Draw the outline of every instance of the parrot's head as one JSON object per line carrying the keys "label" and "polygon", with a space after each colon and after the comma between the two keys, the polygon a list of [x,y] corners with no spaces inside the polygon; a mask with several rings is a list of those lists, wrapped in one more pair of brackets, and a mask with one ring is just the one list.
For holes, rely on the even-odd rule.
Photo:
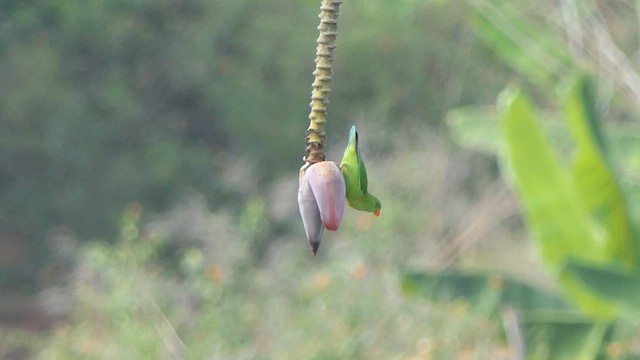
{"label": "parrot's head", "polygon": [[381,211],[381,202],[374,196],[369,194],[371,206],[370,208],[372,209],[371,212],[377,217],[380,215]]}

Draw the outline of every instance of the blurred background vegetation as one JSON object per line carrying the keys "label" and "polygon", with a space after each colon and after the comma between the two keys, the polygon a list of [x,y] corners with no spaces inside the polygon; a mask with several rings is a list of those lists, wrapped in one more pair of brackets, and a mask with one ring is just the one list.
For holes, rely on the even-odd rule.
{"label": "blurred background vegetation", "polygon": [[[302,162],[320,0],[142,0],[48,1],[2,0],[0,10],[0,359],[40,358],[391,359],[512,359],[518,350],[507,328],[496,317],[501,303],[489,286],[466,300],[416,299],[414,286],[402,276],[413,270],[453,268],[507,276],[557,295],[559,287],[542,266],[500,166],[496,97],[511,82],[527,90],[552,130],[558,106],[556,91],[576,69],[597,78],[596,104],[610,148],[609,161],[620,182],[634,227],[640,224],[640,209],[632,205],[640,198],[640,145],[637,141],[640,83],[637,71],[639,8],[631,1],[563,0],[559,1],[441,0],[346,0],[341,9],[328,124],[328,158],[340,159],[351,123],[358,126],[370,178],[370,188],[384,203],[380,219],[348,209],[340,231],[326,234],[318,256],[311,256],[296,206],[297,172]],[[639,335],[632,324],[623,322],[610,330],[598,356],[630,359],[640,354]],[[566,132],[552,131],[561,150]],[[501,283],[493,274],[488,283]]]}

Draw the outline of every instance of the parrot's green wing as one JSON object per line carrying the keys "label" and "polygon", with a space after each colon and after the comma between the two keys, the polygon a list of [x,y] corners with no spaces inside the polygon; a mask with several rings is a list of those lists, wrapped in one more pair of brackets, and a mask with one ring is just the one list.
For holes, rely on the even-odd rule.
{"label": "parrot's green wing", "polygon": [[352,132],[355,133],[355,144],[357,156],[358,171],[360,188],[363,193],[367,193],[368,186],[368,182],[366,168],[358,146],[358,136],[354,125],[352,128]]}
{"label": "parrot's green wing", "polygon": [[347,186],[347,194],[353,198],[363,191],[361,191],[359,168],[359,156],[357,148],[357,137],[355,127],[352,127],[349,136],[349,140],[342,159],[340,165],[341,172],[343,173]]}
{"label": "parrot's green wing", "polygon": [[352,126],[349,136],[349,142],[342,161],[342,164],[347,164],[347,166],[355,165],[354,169],[359,188],[362,193],[366,193],[368,188],[368,181],[367,177],[366,168],[362,157],[359,149],[358,138],[358,134],[355,126]]}

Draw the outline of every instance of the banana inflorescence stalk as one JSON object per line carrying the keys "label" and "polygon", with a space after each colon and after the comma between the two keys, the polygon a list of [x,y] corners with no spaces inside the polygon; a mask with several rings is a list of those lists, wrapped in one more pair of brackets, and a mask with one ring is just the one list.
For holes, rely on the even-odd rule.
{"label": "banana inflorescence stalk", "polygon": [[319,32],[319,36],[317,40],[316,56],[315,60],[316,66],[313,73],[314,79],[312,85],[311,104],[310,102],[311,111],[309,115],[310,123],[306,133],[306,155],[304,158],[305,163],[301,170],[303,171],[312,164],[319,162],[324,161],[325,157],[323,149],[326,135],[324,130],[324,126],[326,121],[328,98],[332,76],[333,51],[336,47],[335,42],[337,35],[337,21],[339,13],[339,7],[343,0],[323,0],[321,4],[320,23],[318,27]]}

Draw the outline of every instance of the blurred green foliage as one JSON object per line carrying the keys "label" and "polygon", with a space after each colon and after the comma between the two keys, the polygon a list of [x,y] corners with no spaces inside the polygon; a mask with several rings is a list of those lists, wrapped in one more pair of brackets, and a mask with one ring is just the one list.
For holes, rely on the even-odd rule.
{"label": "blurred green foliage", "polygon": [[[490,314],[491,318],[503,321],[507,337],[520,337],[520,339],[511,339],[512,347],[517,340],[522,341],[522,354],[514,358],[541,359],[591,359],[604,353],[604,345],[615,341],[607,335],[608,323],[595,323],[557,296],[547,290],[536,287],[504,274],[451,270],[449,271],[433,271],[409,273],[404,277],[402,286],[407,294],[418,294],[430,301],[466,301],[477,311]],[[512,329],[507,323],[511,314],[515,314],[517,324]]]}
{"label": "blurred green foliage", "polygon": [[[528,358],[589,359],[605,357],[605,352],[620,340],[611,341],[611,327],[626,323],[637,324],[639,304],[634,290],[640,278],[637,273],[637,239],[633,230],[633,221],[639,221],[628,209],[630,189],[624,192],[611,164],[629,165],[639,139],[634,128],[629,127],[623,136],[619,124],[603,122],[596,109],[595,84],[588,76],[574,77],[560,94],[560,109],[542,111],[534,109],[528,96],[521,90],[510,87],[499,96],[497,108],[502,111],[502,120],[492,108],[462,109],[452,111],[447,118],[455,140],[462,144],[496,154],[502,161],[501,171],[506,181],[513,185],[520,199],[529,230],[550,272],[562,287],[562,293],[585,313],[566,317],[576,310],[552,304],[545,311],[552,310],[550,317],[537,311],[530,315],[527,301],[511,301],[525,316],[523,323],[526,336]],[[473,274],[481,291],[487,291],[490,275]],[[624,143],[633,145],[621,152],[616,146],[619,137],[636,139]],[[443,277],[441,281],[460,286],[464,279]],[[473,299],[476,294],[460,293],[456,296]],[[531,338],[541,329],[544,336],[536,340]],[[616,144],[611,152],[605,144]],[[441,293],[442,289],[432,287],[434,293]],[[538,329],[528,326],[531,319]]]}
{"label": "blurred green foliage", "polygon": [[[604,80],[592,105],[616,120],[635,118],[632,89],[608,61],[591,32],[593,13],[616,22],[611,32],[624,38],[623,51],[632,46],[636,19],[629,18],[630,11],[610,5],[602,15],[596,1],[582,2],[575,15],[585,29],[583,52],[576,47],[561,6],[571,3],[488,0],[393,1],[350,0],[342,5],[328,124],[329,152],[337,155],[352,122],[364,129],[373,187],[386,204],[380,219],[349,213],[339,233],[329,236],[325,253],[310,262],[301,227],[280,186],[294,195],[297,172],[303,152],[319,1],[121,0],[52,0],[47,2],[4,0],[0,6],[0,238],[28,244],[31,254],[19,254],[17,270],[5,269],[0,256],[0,283],[22,288],[28,282],[63,287],[64,302],[73,304],[68,314],[45,335],[0,330],[0,356],[9,344],[41,358],[399,358],[513,358],[516,346],[495,320],[499,309],[541,299],[552,310],[526,314],[527,340],[532,358],[606,356],[619,359],[621,353],[637,354],[633,320],[611,326],[555,309],[567,307],[548,290],[490,272],[423,272],[405,281],[405,290],[429,292],[425,303],[403,295],[397,279],[409,266],[458,261],[463,268],[473,256],[458,241],[491,240],[476,252],[486,267],[523,258],[520,219],[509,220],[504,229],[479,214],[496,209],[475,204],[488,183],[498,182],[496,160],[489,154],[506,151],[504,128],[494,121],[499,111],[490,105],[506,83],[513,80],[532,93],[551,146],[572,150],[571,129],[561,129],[555,87],[575,68],[599,73]],[[628,238],[639,217],[640,182],[637,130],[631,123],[607,122],[603,138],[612,138],[610,164],[598,158],[596,168],[620,170],[621,193],[609,186],[602,197],[584,198],[589,220],[603,202],[629,199],[631,223],[619,228],[602,216],[594,233]],[[635,269],[588,265],[572,258],[566,268],[580,287],[620,307],[637,311],[634,295],[624,295],[624,284],[639,281]],[[68,269],[63,286],[47,277],[53,265],[37,272],[51,250]],[[447,114],[453,141],[484,150],[485,154],[470,153],[443,141],[441,123]],[[207,205],[182,213],[181,201],[194,190],[205,195]],[[585,192],[596,191],[578,174],[568,182]],[[62,252],[58,234],[84,241]],[[580,248],[579,238],[546,252]],[[515,112],[514,119],[531,116],[526,105]],[[561,227],[575,219],[559,210]],[[525,131],[516,147],[535,140]],[[558,155],[560,174],[570,156]],[[633,256],[617,248],[609,250],[616,256]],[[154,213],[170,214],[148,224]],[[512,181],[517,174],[508,169],[502,174]],[[566,255],[551,261],[560,268]],[[534,182],[550,178],[537,173]]]}
{"label": "blurred green foliage", "polygon": [[[527,298],[509,297],[509,290],[519,285],[510,280],[498,290],[500,306],[514,306],[522,313],[527,359],[594,359],[604,356],[611,343],[609,336],[616,319],[637,324],[638,303],[633,291],[640,278],[637,273],[637,240],[632,229],[633,217],[627,209],[627,202],[619,181],[610,164],[615,163],[620,159],[608,157],[605,135],[600,129],[604,124],[596,109],[595,84],[587,75],[573,77],[561,94],[558,114],[550,115],[569,131],[563,133],[565,154],[561,154],[546,130],[557,133],[559,128],[542,122],[525,92],[512,86],[498,96],[498,115],[489,109],[482,109],[478,112],[468,109],[454,110],[448,118],[454,138],[464,145],[495,153],[501,158],[501,170],[506,181],[512,184],[519,198],[528,229],[550,273],[555,276],[564,295],[584,313],[579,314],[562,304],[547,304],[542,312],[530,309],[529,301],[543,297],[540,289],[531,288]],[[490,291],[492,275],[472,274],[454,275],[440,273],[433,282],[446,284],[438,286],[421,283],[414,284],[423,291],[432,291],[434,297],[446,292],[446,288],[463,288],[453,294],[457,298],[468,298],[472,303],[479,293]],[[411,282],[416,275],[405,275],[405,282]],[[473,279],[474,285],[463,285]],[[487,134],[499,135],[488,139]],[[541,331],[544,336],[535,335]]]}
{"label": "blurred green foliage", "polygon": [[[3,126],[0,142],[3,155],[0,166],[2,215],[0,221],[4,232],[14,231],[26,236],[41,236],[50,226],[67,225],[83,237],[92,237],[114,232],[118,214],[130,201],[138,201],[154,209],[165,209],[181,191],[191,187],[217,198],[230,191],[221,180],[213,161],[213,151],[224,146],[227,135],[219,119],[218,106],[208,99],[205,79],[214,63],[203,68],[194,62],[206,63],[205,54],[194,53],[201,47],[192,41],[185,41],[191,23],[204,23],[203,10],[204,2],[132,2],[104,1],[94,2],[54,1],[38,6],[18,1],[6,6],[2,16],[0,109]],[[206,38],[207,48],[212,49],[216,44],[215,38]]]}
{"label": "blurred green foliage", "polygon": [[[583,318],[584,331],[571,331],[570,338],[563,335],[571,325],[556,315],[546,326],[547,341],[545,347],[554,354],[551,358],[584,359],[620,356],[606,344],[610,326],[618,319],[622,322],[638,323],[637,304],[632,291],[638,280],[637,238],[634,231],[640,220],[633,209],[638,187],[615,173],[619,167],[624,176],[634,172],[633,159],[638,157],[635,144],[638,138],[635,127],[606,120],[617,115],[603,96],[608,90],[633,99],[636,91],[620,84],[625,81],[618,78],[590,56],[591,46],[618,50],[607,29],[602,28],[602,14],[596,2],[567,2],[562,7],[569,47],[558,46],[565,41],[557,32],[540,27],[521,10],[500,1],[473,1],[477,16],[476,27],[479,37],[483,38],[506,63],[526,79],[540,96],[535,100],[551,109],[534,109],[527,92],[511,86],[498,97],[498,114],[491,108],[467,108],[450,112],[448,120],[454,139],[464,145],[497,154],[501,161],[501,171],[506,181],[512,184],[519,198],[528,229],[549,271],[561,286],[563,294],[593,320]],[[618,58],[611,61],[610,66],[630,71],[625,76],[636,77],[637,71],[622,65],[627,56],[618,52]],[[576,69],[592,74],[594,67],[600,72],[599,82],[592,81],[591,76],[571,76]],[[548,352],[539,353],[529,347],[527,358],[550,358]],[[616,140],[626,139],[623,152]],[[556,354],[558,345],[565,349]],[[623,136],[618,127],[628,131]],[[562,340],[554,341],[552,333]],[[517,306],[526,311],[524,303]],[[602,73],[609,75],[605,81]]]}
{"label": "blurred green foliage", "polygon": [[[65,300],[74,302],[71,313],[46,334],[0,330],[0,353],[4,344],[27,350],[35,358],[155,359],[164,357],[190,359],[214,358],[289,359],[351,359],[433,357],[454,360],[467,352],[486,359],[506,351],[498,325],[488,321],[489,306],[483,311],[472,311],[468,305],[457,302],[436,303],[428,307],[400,294],[398,286],[398,269],[383,255],[389,244],[378,240],[379,224],[364,229],[352,221],[330,240],[331,244],[312,261],[303,237],[291,242],[276,244],[257,267],[251,248],[253,242],[243,225],[235,224],[234,217],[222,211],[205,215],[215,224],[216,236],[179,248],[168,263],[164,254],[171,245],[164,233],[142,225],[138,207],[129,207],[120,218],[120,234],[112,244],[95,241],[78,244],[70,255],[75,262],[69,283],[63,286]],[[260,212],[260,204],[252,203],[245,212]],[[418,229],[409,229],[405,236],[420,236]],[[407,221],[415,223],[422,217],[417,214]],[[399,202],[390,200],[390,212]]]}

